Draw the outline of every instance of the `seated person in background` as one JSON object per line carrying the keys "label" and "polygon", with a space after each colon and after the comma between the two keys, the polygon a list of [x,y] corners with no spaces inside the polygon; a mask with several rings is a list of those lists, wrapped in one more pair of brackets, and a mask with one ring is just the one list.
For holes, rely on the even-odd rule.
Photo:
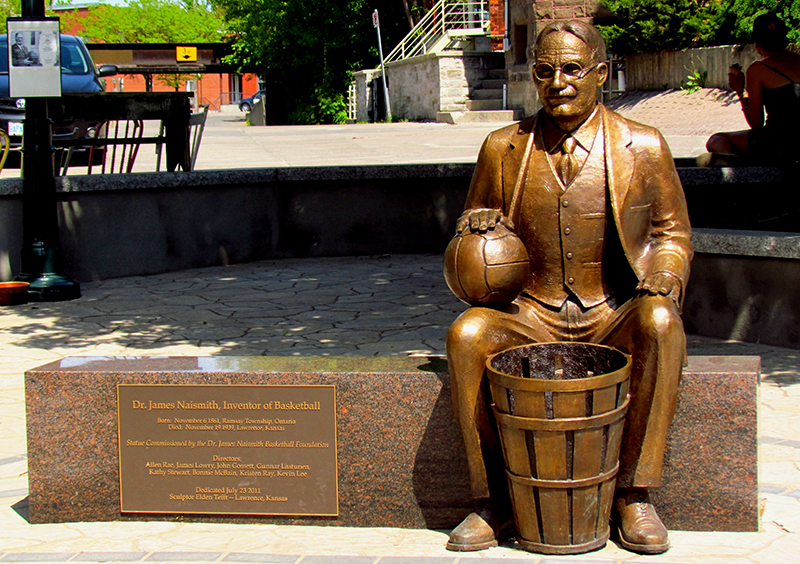
{"label": "seated person in background", "polygon": [[716,133],[709,138],[706,147],[709,152],[732,154],[757,162],[788,164],[800,160],[800,137],[797,132],[800,125],[800,55],[787,51],[788,40],[787,36],[788,28],[775,14],[769,13],[755,18],[753,29],[753,38],[757,52],[762,58],[747,69],[746,77],[738,68],[732,68],[729,77],[730,87],[738,94],[745,117],[752,130]]}

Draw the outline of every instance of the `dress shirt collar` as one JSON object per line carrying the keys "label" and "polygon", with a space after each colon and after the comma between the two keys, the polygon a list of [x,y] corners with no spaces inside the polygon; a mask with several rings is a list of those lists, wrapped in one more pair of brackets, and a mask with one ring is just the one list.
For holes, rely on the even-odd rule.
{"label": "dress shirt collar", "polygon": [[574,137],[578,145],[587,155],[590,151],[601,125],[601,117],[598,105],[593,112],[579,128],[571,133],[565,133],[556,127],[546,115],[546,119],[542,120],[543,125],[541,130],[545,147],[548,153],[553,154],[560,153],[563,140],[570,135]]}

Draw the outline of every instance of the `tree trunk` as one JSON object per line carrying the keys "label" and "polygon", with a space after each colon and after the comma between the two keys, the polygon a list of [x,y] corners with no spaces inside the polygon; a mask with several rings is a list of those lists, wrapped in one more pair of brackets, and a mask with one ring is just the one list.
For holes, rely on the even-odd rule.
{"label": "tree trunk", "polygon": [[411,28],[412,30],[415,24],[411,14],[408,2],[408,0],[402,0],[406,15],[408,20],[410,30]]}

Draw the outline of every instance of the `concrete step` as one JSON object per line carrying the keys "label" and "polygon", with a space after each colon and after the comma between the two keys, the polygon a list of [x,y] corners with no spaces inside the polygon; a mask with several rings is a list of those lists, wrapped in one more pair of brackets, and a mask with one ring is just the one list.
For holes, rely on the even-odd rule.
{"label": "concrete step", "polygon": [[490,89],[502,89],[506,82],[506,78],[493,78],[489,79],[485,79],[481,81],[481,88]]}
{"label": "concrete step", "polygon": [[503,92],[502,88],[498,89],[489,89],[481,87],[474,90],[473,91],[470,97],[473,100],[502,100],[503,96]]}
{"label": "concrete step", "polygon": [[473,111],[494,110],[503,110],[503,103],[502,98],[498,100],[497,99],[481,100],[468,100],[466,103],[467,110]]}
{"label": "concrete step", "polygon": [[489,69],[488,74],[489,78],[494,79],[501,79],[506,80],[506,70],[503,68],[498,68],[496,69]]}
{"label": "concrete step", "polygon": [[451,42],[451,38],[445,34],[440,36],[437,40],[427,47],[427,53],[434,53],[443,51]]}
{"label": "concrete step", "polygon": [[436,121],[450,124],[473,123],[509,123],[518,119],[514,110],[491,110],[489,111],[472,111],[460,112],[456,111],[448,112],[438,112]]}

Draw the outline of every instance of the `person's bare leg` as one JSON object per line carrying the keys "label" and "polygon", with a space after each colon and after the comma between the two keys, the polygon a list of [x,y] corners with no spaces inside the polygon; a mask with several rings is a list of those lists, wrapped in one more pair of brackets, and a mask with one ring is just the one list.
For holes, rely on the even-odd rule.
{"label": "person's bare leg", "polygon": [[745,154],[747,149],[747,138],[749,130],[729,132],[722,132],[713,134],[706,143],[706,147],[707,151],[714,153],[732,154],[741,155]]}

